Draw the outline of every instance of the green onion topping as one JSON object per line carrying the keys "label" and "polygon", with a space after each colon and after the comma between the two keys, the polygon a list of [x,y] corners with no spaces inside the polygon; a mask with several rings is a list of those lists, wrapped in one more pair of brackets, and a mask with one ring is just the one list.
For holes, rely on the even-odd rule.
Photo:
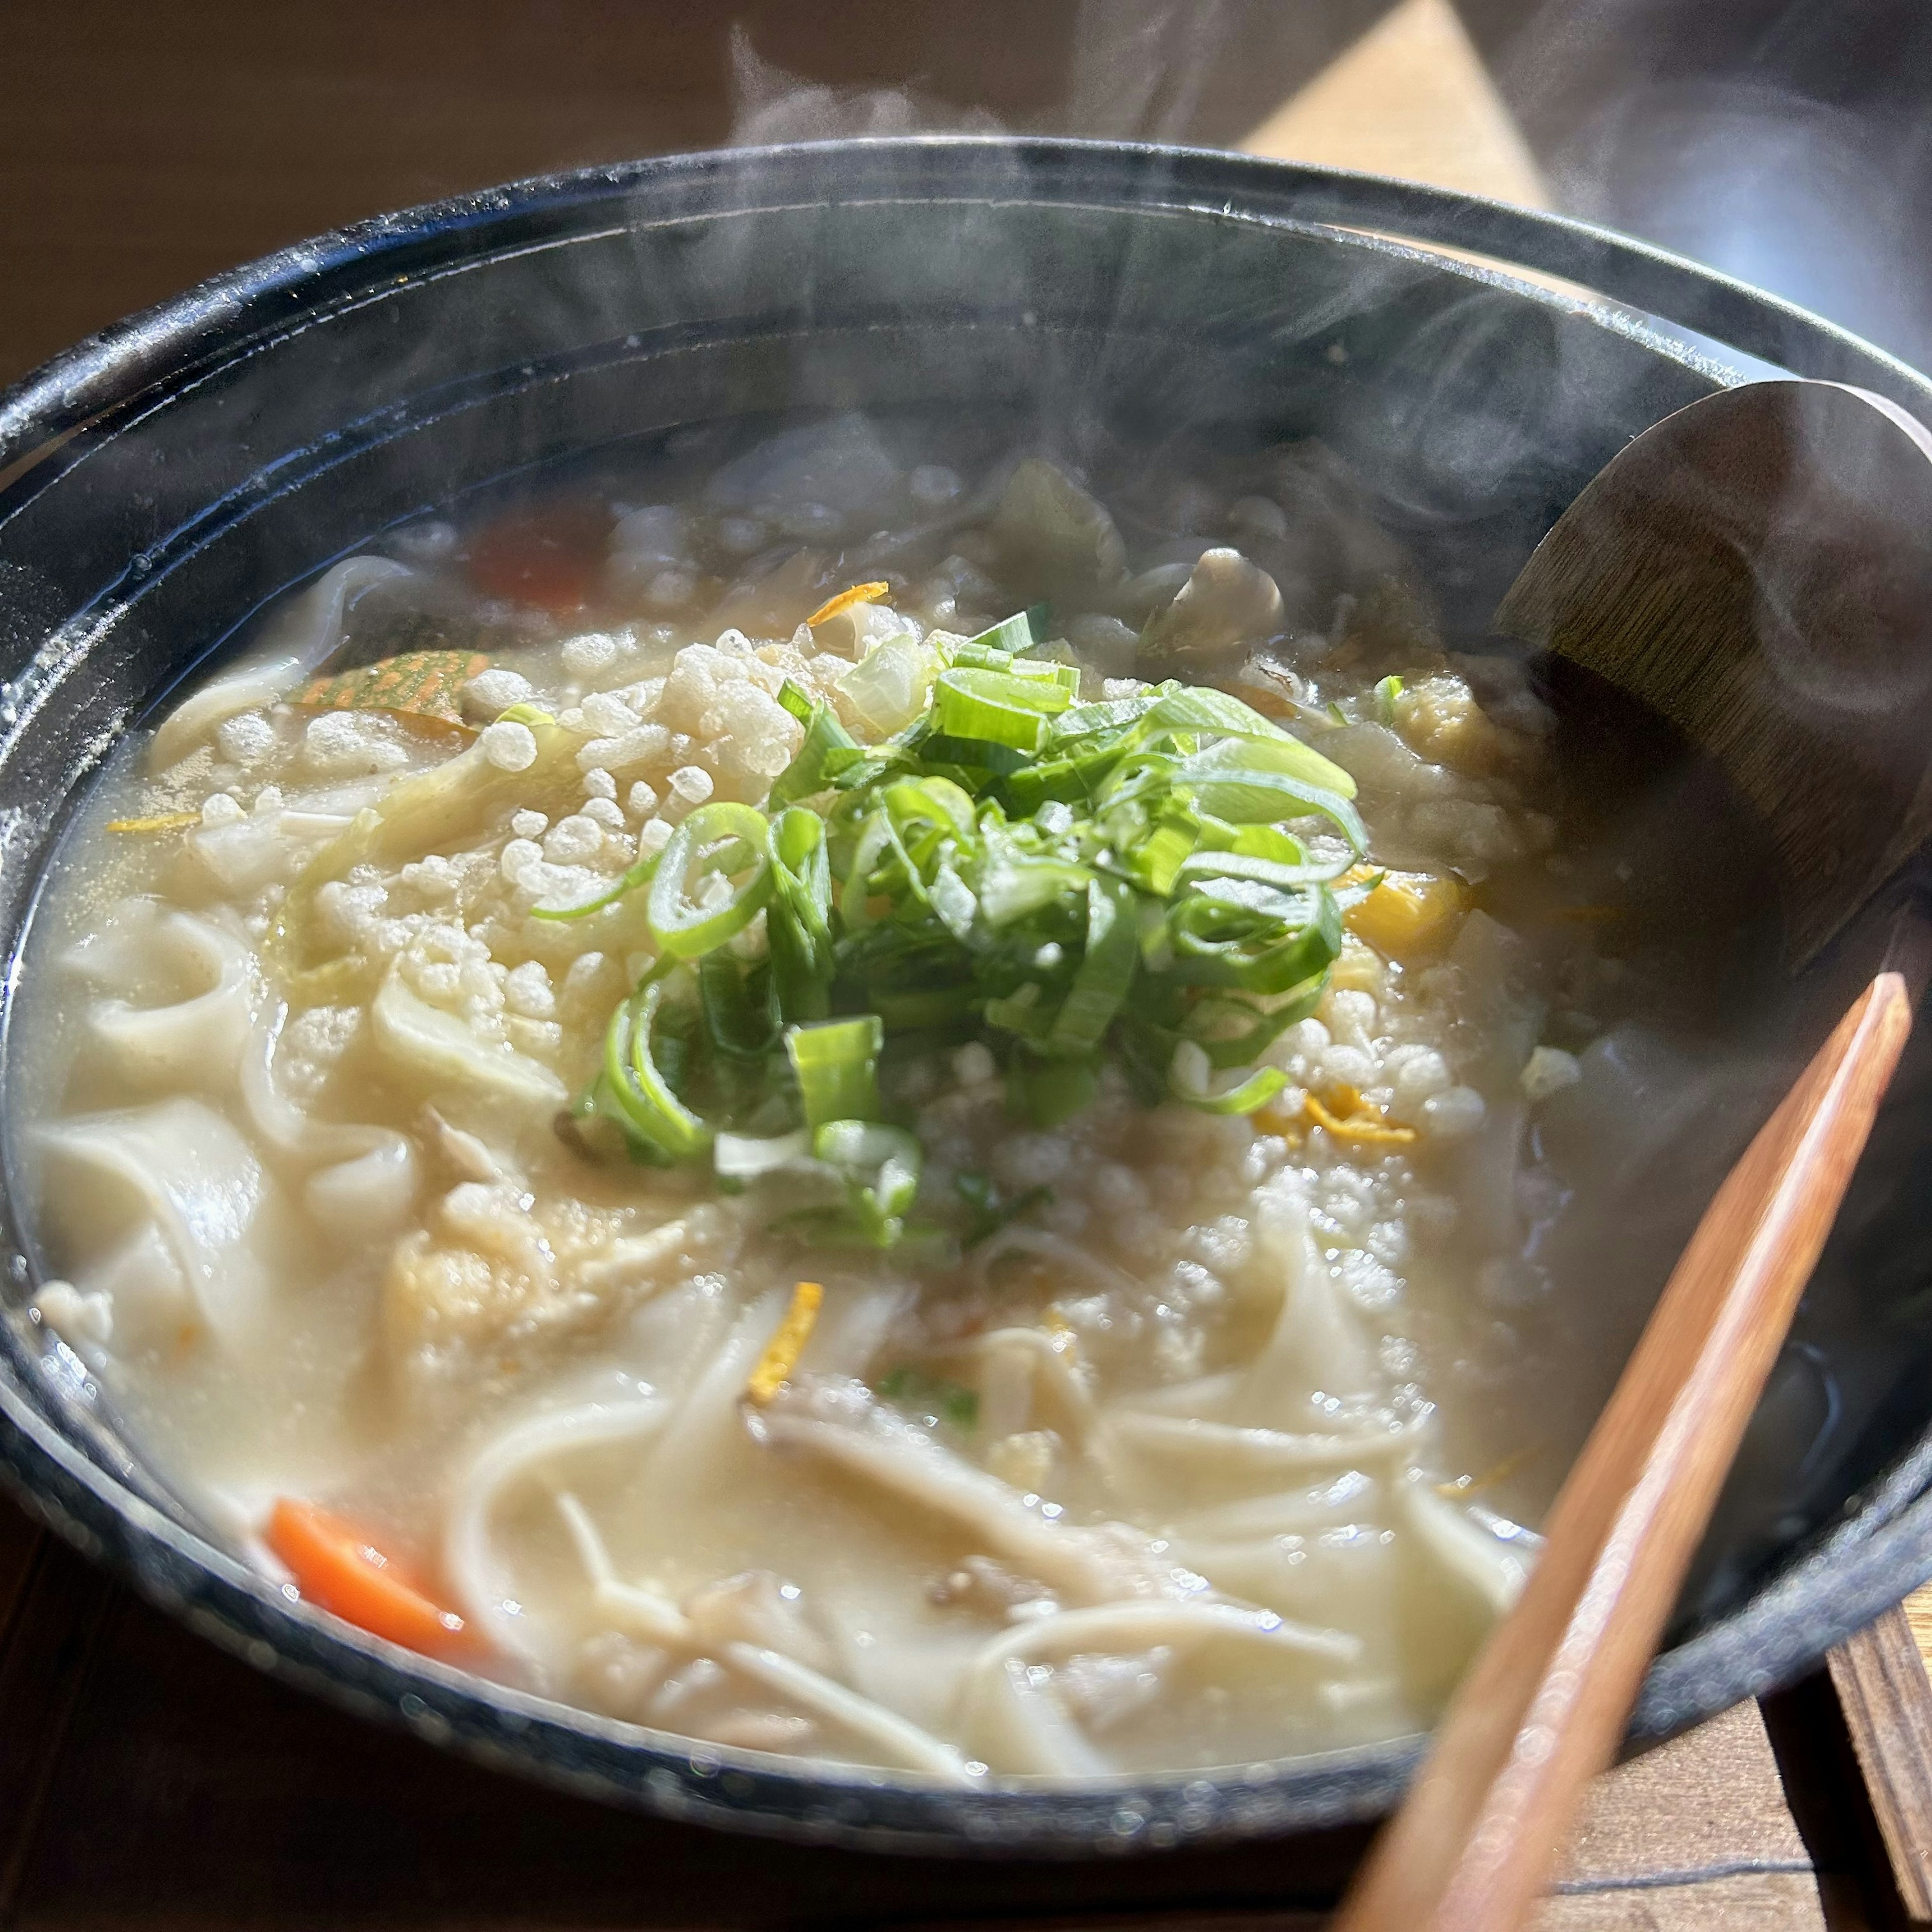
{"label": "green onion topping", "polygon": [[[880,739],[861,743],[825,702],[788,683],[780,700],[804,727],[802,746],[760,808],[720,800],[692,811],[664,848],[589,904],[544,916],[586,917],[639,890],[658,962],[611,1021],[602,1068],[575,1113],[587,1144],[610,1132],[634,1160],[712,1160],[722,1185],[778,1190],[782,1223],[814,1241],[887,1247],[913,1232],[922,1157],[917,1139],[881,1101],[881,1064],[978,1038],[1002,1058],[1012,1109],[1047,1126],[1084,1107],[1111,1062],[1150,1105],[1166,1097],[1214,1113],[1252,1112],[1285,1084],[1258,1060],[1283,1029],[1314,1009],[1342,944],[1341,910],[1356,894],[1342,878],[1366,843],[1347,773],[1228,692],[1165,682],[1124,699],[1082,702],[1077,668],[1035,652],[1047,636],[1044,609],[1020,614],[948,652],[901,634],[842,677],[840,692]],[[959,1177],[967,1239],[982,1238],[997,1209]]]}

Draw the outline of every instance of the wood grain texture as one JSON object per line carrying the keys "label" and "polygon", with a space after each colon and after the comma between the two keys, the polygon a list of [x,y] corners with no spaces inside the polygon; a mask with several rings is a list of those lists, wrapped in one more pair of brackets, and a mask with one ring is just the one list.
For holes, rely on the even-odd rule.
{"label": "wood grain texture", "polygon": [[1780,860],[1792,963],[1810,958],[1932,831],[1932,740],[1919,727],[1932,687],[1932,435],[1889,402],[1836,384],[1781,381],[1755,383],[1700,400],[1640,435],[1597,475],[1545,538],[1497,611],[1498,631],[1580,663],[1664,716],[1712,757],[1766,823]]}
{"label": "wood grain texture", "polygon": [[1911,1923],[1932,1923],[1932,1688],[1904,1610],[1895,1607],[1829,1654],[1828,1668],[1882,1841],[1900,1904]]}
{"label": "wood grain texture", "polygon": [[1911,1023],[1902,980],[1882,974],[1844,1019],[1720,1189],[1670,1280],[1623,1376],[1552,1508],[1546,1546],[1516,1608],[1498,1628],[1460,1686],[1408,1800],[1378,1843],[1337,1921],[1338,1932],[1504,1932],[1524,1922],[1542,1888],[1587,1780],[1609,1761],[1740,1438],[1856,1162]]}
{"label": "wood grain texture", "polygon": [[1932,1675],[1932,1583],[1928,1583],[1912,1593],[1900,1606],[1922,1659],[1927,1661],[1929,1675]]}

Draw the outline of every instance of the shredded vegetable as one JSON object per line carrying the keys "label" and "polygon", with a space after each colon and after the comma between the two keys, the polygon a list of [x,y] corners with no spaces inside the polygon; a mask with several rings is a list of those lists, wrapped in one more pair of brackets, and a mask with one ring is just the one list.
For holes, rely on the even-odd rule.
{"label": "shredded vegetable", "polygon": [[107,822],[106,830],[116,834],[143,834],[180,830],[204,823],[200,812],[182,812],[116,819]]}
{"label": "shredded vegetable", "polygon": [[721,800],[692,812],[664,849],[572,917],[641,890],[658,962],[613,1021],[603,1068],[577,1114],[616,1125],[634,1159],[714,1158],[722,1182],[802,1192],[780,1218],[809,1240],[890,1246],[908,1234],[920,1174],[920,1144],[881,1105],[878,1067],[892,1052],[980,1038],[1002,1058],[1014,1110],[1048,1126],[1086,1106],[1106,1064],[1118,1065],[1147,1102],[1167,1096],[1213,1113],[1254,1112],[1282,1089],[1282,1075],[1256,1062],[1281,1030],[1313,1010],[1343,943],[1342,914],[1375,890],[1354,866],[1365,843],[1348,775],[1228,692],[1168,682],[1102,702],[1082,701],[1078,668],[1038,653],[1048,620],[1036,608],[963,643],[891,636],[848,674],[865,698],[846,716],[900,716],[908,693],[920,708],[897,729],[862,743],[825,701],[787,684],[780,700],[804,727],[800,748],[760,808]]}
{"label": "shredded vegetable", "polygon": [[1310,1095],[1304,1109],[1310,1122],[1339,1138],[1368,1144],[1400,1145],[1412,1143],[1418,1138],[1414,1128],[1393,1124],[1377,1110],[1358,1100],[1340,1114],[1333,1111],[1317,1096]]}
{"label": "shredded vegetable", "polygon": [[889,582],[872,581],[855,585],[831,597],[805,620],[808,626],[814,628],[843,611],[860,604],[877,602],[887,596],[890,589]]}
{"label": "shredded vegetable", "polygon": [[772,1401],[793,1374],[814,1328],[824,1295],[821,1284],[802,1280],[796,1283],[788,1310],[760,1357],[746,1386],[746,1399],[761,1407]]}

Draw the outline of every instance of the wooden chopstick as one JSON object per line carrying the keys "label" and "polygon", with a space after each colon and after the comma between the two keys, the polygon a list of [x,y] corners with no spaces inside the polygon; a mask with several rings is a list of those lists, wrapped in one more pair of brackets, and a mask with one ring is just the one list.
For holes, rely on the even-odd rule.
{"label": "wooden chopstick", "polygon": [[1520,1600],[1496,1629],[1457,1690],[1407,1802],[1377,1841],[1334,1923],[1334,1932],[1511,1932],[1533,1909],[1588,1780],[1610,1761],[1742,1435],[1826,1237],[1910,1028],[1911,1006],[1901,975],[1887,971],[1868,986],[1733,1169],[1698,1226],[1609,1402],[1552,1509],[1546,1548]]}

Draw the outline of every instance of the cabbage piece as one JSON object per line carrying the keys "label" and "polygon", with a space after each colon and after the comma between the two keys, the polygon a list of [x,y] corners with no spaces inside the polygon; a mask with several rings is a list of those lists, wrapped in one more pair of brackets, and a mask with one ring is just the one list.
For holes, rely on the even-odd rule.
{"label": "cabbage piece", "polygon": [[925,711],[932,686],[940,668],[937,653],[905,632],[885,638],[838,680],[838,690],[860,724],[875,741],[901,730]]}

